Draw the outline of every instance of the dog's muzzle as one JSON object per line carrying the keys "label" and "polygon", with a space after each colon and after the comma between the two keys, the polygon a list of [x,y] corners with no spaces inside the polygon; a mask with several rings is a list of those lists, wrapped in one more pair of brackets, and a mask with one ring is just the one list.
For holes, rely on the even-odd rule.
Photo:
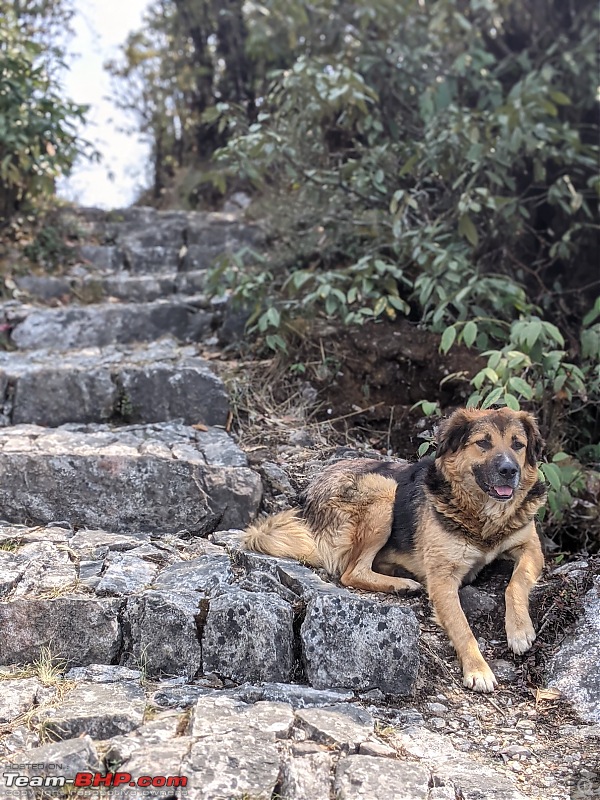
{"label": "dog's muzzle", "polygon": [[494,457],[489,463],[477,466],[473,470],[478,486],[492,498],[501,502],[506,502],[513,498],[515,489],[518,487],[520,479],[520,466],[509,453],[503,453]]}

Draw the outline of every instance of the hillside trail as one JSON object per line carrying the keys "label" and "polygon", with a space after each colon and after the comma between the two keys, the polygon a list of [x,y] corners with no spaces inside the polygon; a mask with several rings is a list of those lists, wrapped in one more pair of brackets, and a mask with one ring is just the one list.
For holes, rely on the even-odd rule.
{"label": "hillside trail", "polygon": [[[342,333],[323,327],[309,377],[298,368],[283,375],[276,359],[252,360],[226,345],[243,334],[244,316],[206,292],[206,273],[215,258],[246,248],[267,248],[263,228],[237,214],[166,211],[140,207],[110,212],[81,208],[63,212],[79,238],[68,265],[50,274],[13,275],[7,284],[13,297],[0,303],[0,399],[0,787],[0,797],[89,797],[215,800],[355,798],[557,800],[600,796],[599,561],[580,558],[547,573],[531,599],[538,638],[530,653],[518,658],[508,652],[502,625],[506,570],[495,564],[461,592],[461,602],[501,686],[491,697],[464,690],[454,654],[422,595],[401,598],[350,591],[302,565],[242,551],[238,534],[259,513],[290,508],[325,461],[345,455],[413,454],[426,431],[415,425],[409,407],[448,379],[463,383],[473,365],[463,354],[442,360],[429,334],[407,325]],[[350,435],[346,422],[359,416],[362,425]]]}

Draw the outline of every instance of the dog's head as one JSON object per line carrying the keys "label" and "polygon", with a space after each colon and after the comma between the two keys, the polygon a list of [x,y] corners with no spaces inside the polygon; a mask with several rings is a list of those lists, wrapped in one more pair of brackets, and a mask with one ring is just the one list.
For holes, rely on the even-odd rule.
{"label": "dog's head", "polygon": [[453,484],[460,484],[468,491],[478,491],[500,503],[510,502],[520,488],[528,492],[537,481],[537,463],[544,444],[535,418],[530,413],[503,408],[498,410],[476,410],[462,409],[455,412],[438,428],[436,461],[440,466],[444,477]]}

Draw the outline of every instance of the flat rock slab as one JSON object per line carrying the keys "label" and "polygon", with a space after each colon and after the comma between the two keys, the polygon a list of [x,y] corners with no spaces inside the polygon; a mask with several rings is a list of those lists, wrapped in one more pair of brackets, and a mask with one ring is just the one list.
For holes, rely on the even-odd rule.
{"label": "flat rock slab", "polygon": [[402,800],[426,800],[429,796],[429,786],[430,774],[428,770],[421,766],[389,759],[363,755],[351,755],[342,761],[337,768],[335,780],[335,795],[338,800],[354,800],[359,797],[363,800],[380,800],[385,797],[402,798]]}
{"label": "flat rock slab", "polygon": [[32,708],[35,704],[38,693],[42,687],[37,678],[32,678],[10,679],[5,679],[1,682],[0,705],[0,725],[4,725],[12,721]]}
{"label": "flat rock slab", "polygon": [[229,398],[223,382],[214,374],[206,361],[197,357],[193,347],[179,347],[176,340],[168,339],[138,347],[112,346],[67,352],[58,360],[52,351],[44,349],[27,353],[13,352],[0,354],[0,386],[4,385],[4,398],[0,398],[6,425],[26,423],[54,427],[67,423],[105,422],[109,420],[136,422],[157,422],[179,419],[187,424],[226,425],[229,409]]}
{"label": "flat rock slab", "polygon": [[551,665],[549,686],[558,688],[567,700],[571,702],[581,718],[590,723],[600,723],[600,576],[596,576],[593,586],[585,596],[583,601],[584,613],[578,623],[577,628],[562,644]]}
{"label": "flat rock slab", "polygon": [[345,753],[357,751],[361,743],[365,742],[371,735],[374,729],[374,720],[367,712],[360,708],[348,705],[337,705],[332,707],[303,709],[296,713],[297,722],[310,739],[320,744],[334,747]]}
{"label": "flat rock slab", "polygon": [[349,688],[355,690],[378,688],[388,694],[405,695],[412,691],[416,680],[419,663],[418,646],[419,624],[411,608],[385,604],[381,600],[362,597],[346,592],[342,594],[318,594],[310,600],[301,630],[303,656],[309,681],[315,688]]}
{"label": "flat rock slab", "polygon": [[40,713],[39,720],[43,721],[45,729],[56,739],[72,739],[88,733],[94,740],[104,740],[133,730],[142,724],[146,703],[144,690],[136,683],[120,682],[111,684],[91,683],[83,683],[76,686],[62,701],[59,708]]}
{"label": "flat rock slab", "polygon": [[20,350],[48,348],[54,351],[65,351],[91,347],[103,347],[114,344],[124,344],[157,340],[166,335],[170,335],[181,341],[199,341],[211,328],[212,316],[210,312],[197,307],[189,300],[176,299],[172,300],[161,300],[146,304],[124,303],[101,303],[94,305],[53,309],[32,307],[22,310],[23,320],[14,327],[10,335],[10,342]]}
{"label": "flat rock slab", "polygon": [[113,429],[107,426],[49,429],[33,426],[17,426],[0,431],[0,516],[12,522],[45,524],[55,520],[66,520],[75,527],[103,528],[115,532],[131,530],[172,533],[185,529],[244,527],[256,512],[262,493],[260,477],[247,467],[244,455],[225,432],[213,428],[205,432],[181,425],[165,423]]}
{"label": "flat rock slab", "polygon": [[117,599],[100,599],[77,596],[65,596],[47,600],[19,598],[0,604],[0,629],[2,633],[2,646],[0,650],[0,664],[30,663],[38,659],[44,649],[49,649],[53,656],[66,659],[70,665],[79,666],[94,663],[111,664],[117,658],[121,643],[121,633],[118,617],[123,602]]}

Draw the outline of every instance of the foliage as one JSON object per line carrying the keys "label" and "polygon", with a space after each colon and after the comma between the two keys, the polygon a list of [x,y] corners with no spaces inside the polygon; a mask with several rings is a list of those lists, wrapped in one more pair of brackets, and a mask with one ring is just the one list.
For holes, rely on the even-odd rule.
{"label": "foliage", "polygon": [[[35,14],[31,3],[15,4],[0,1],[0,221],[5,220],[27,200],[53,193],[56,178],[69,171],[76,156],[86,147],[77,134],[77,126],[83,118],[85,108],[63,100],[58,78],[52,74],[52,65],[56,66],[56,61],[36,35],[33,26]],[[49,12],[55,12],[57,3],[49,3]]]}
{"label": "foliage", "polygon": [[[324,0],[317,4],[279,0],[223,4],[210,0],[163,0],[152,5],[147,30],[130,40],[119,74],[129,79],[129,106],[151,109],[146,128],[154,138],[156,164],[176,168],[198,163],[220,193],[240,182],[255,188],[257,209],[271,222],[273,245],[267,257],[246,252],[219,263],[211,273],[214,292],[228,292],[250,312],[249,329],[259,343],[273,350],[288,350],[297,321],[321,316],[347,325],[374,318],[391,323],[401,314],[440,333],[442,350],[465,345],[488,362],[472,376],[472,403],[523,405],[539,410],[551,457],[544,470],[557,499],[552,514],[568,510],[569,498],[582,491],[579,472],[596,463],[599,428],[598,315],[591,308],[598,291],[598,191],[597,5],[590,0],[433,0],[375,0],[368,4]],[[551,460],[566,452],[570,461]]]}

